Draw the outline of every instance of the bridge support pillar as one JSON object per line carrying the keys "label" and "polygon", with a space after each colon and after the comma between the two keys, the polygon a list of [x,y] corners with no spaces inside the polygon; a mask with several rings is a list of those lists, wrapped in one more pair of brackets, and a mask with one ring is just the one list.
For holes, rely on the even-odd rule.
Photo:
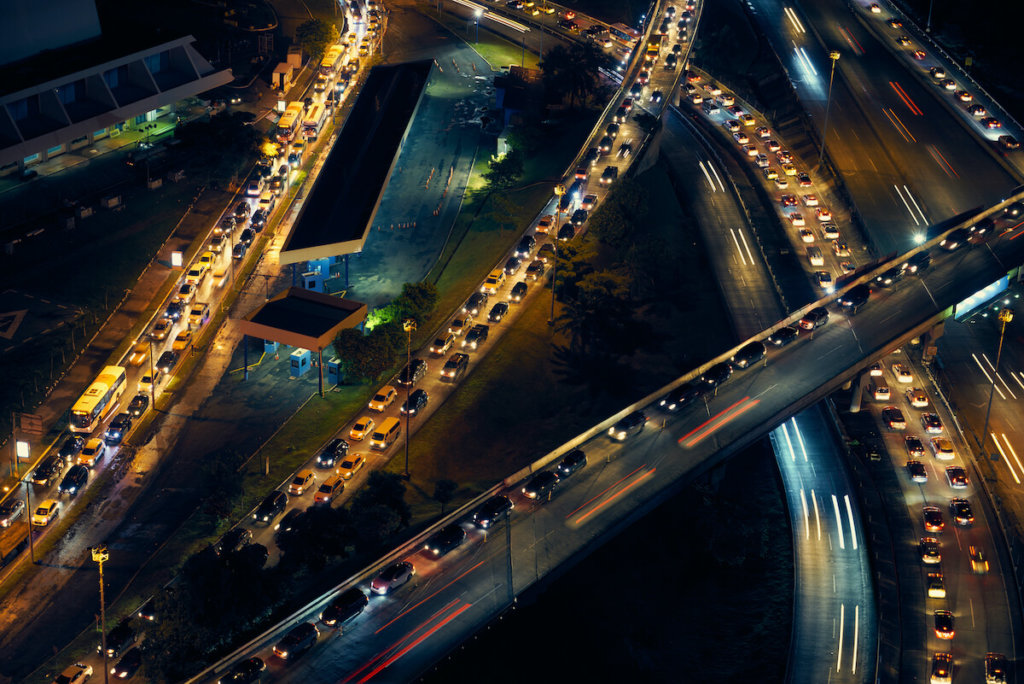
{"label": "bridge support pillar", "polygon": [[857,379],[856,386],[851,396],[850,405],[850,412],[855,413],[859,412],[861,408],[861,402],[870,373],[862,372]]}

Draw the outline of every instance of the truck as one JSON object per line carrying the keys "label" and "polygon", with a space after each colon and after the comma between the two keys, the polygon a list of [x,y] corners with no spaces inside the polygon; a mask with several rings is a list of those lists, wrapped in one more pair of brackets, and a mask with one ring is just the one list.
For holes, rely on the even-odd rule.
{"label": "truck", "polygon": [[29,527],[28,518],[31,512],[26,512],[21,520],[16,520],[8,527],[0,531],[0,567],[4,567],[16,559],[29,543]]}

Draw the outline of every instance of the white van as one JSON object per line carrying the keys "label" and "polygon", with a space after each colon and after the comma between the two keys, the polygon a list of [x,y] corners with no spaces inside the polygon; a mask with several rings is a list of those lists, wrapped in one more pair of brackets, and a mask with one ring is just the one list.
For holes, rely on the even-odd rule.
{"label": "white van", "polygon": [[805,249],[811,266],[818,267],[824,266],[824,259],[821,250],[815,246],[810,246]]}

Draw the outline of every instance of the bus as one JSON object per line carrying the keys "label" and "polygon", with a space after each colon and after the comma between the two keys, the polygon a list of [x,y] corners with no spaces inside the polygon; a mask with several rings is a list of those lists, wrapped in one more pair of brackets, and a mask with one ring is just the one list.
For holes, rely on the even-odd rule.
{"label": "bus", "polygon": [[334,45],[327,50],[325,55],[322,60],[319,69],[321,74],[325,76],[330,76],[334,74],[339,60],[344,50],[341,45]]}
{"label": "bus", "polygon": [[608,29],[613,39],[630,48],[634,47],[642,36],[639,32],[621,23],[609,25]]}
{"label": "bus", "polygon": [[91,433],[117,406],[126,386],[126,368],[119,366],[106,366],[80,398],[76,401],[71,410],[70,431],[81,433]]}
{"label": "bus", "polygon": [[276,136],[279,142],[288,142],[292,140],[300,123],[303,112],[304,106],[302,102],[296,101],[289,104],[286,110],[279,120]]}
{"label": "bus", "polygon": [[319,133],[326,117],[326,108],[323,104],[317,103],[311,107],[309,111],[303,118],[302,124],[306,138],[315,138]]}

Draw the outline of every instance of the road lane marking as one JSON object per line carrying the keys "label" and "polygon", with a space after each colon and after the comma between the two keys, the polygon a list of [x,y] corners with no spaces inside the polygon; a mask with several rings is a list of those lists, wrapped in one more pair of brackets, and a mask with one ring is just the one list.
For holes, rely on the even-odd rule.
{"label": "road lane marking", "polygon": [[845,622],[845,604],[841,604],[840,620],[839,625],[839,640],[837,657],[836,672],[840,672],[842,657]]}
{"label": "road lane marking", "polygon": [[840,549],[845,549],[845,537],[843,529],[843,524],[837,498],[835,494],[831,496],[836,518],[838,534],[839,536]]}
{"label": "road lane marking", "polygon": [[853,547],[853,551],[858,549],[857,537],[855,527],[854,515],[853,515],[851,503],[849,495],[844,495],[845,504],[848,516],[851,532],[850,534]]}
{"label": "road lane marking", "polygon": [[995,443],[995,445],[1002,457],[1003,462],[1006,463],[1008,469],[1010,470],[1011,474],[1018,485],[1020,485],[1021,481],[1013,467],[1002,446],[999,442],[997,435],[993,432],[991,434]]}

